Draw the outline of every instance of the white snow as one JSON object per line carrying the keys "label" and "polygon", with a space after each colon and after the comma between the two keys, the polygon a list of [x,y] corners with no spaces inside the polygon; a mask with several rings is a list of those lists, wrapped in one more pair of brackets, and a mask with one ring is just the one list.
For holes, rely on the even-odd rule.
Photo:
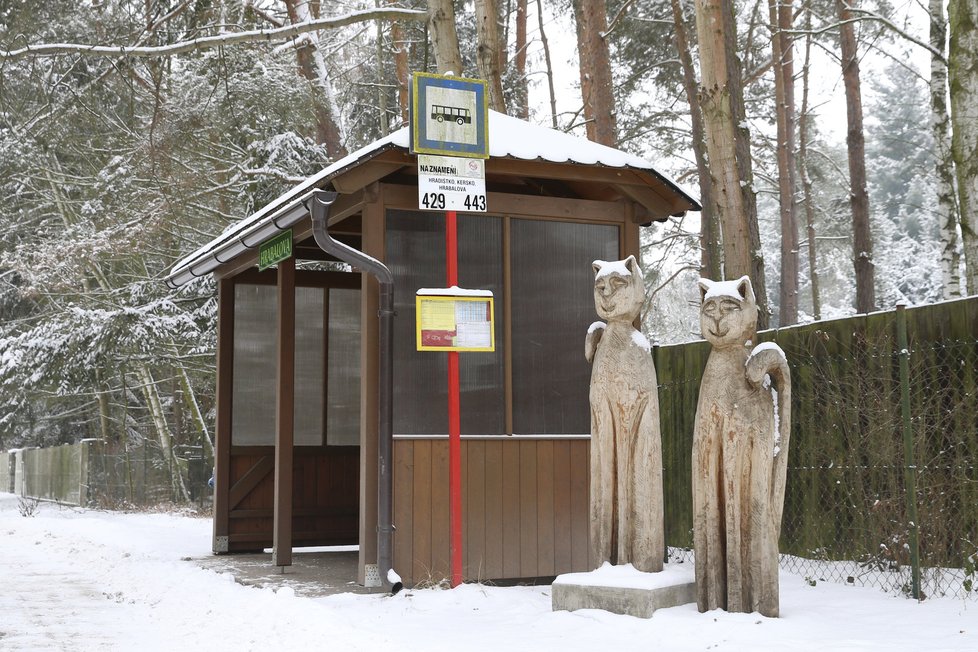
{"label": "white snow", "polygon": [[[650,162],[638,156],[593,142],[581,137],[533,124],[489,109],[488,113],[490,158],[509,157],[525,160],[543,160],[558,163],[570,162],[585,165],[600,165],[617,168],[633,168],[648,171],[692,199],[695,195],[659,170]],[[393,147],[409,149],[409,127],[404,127],[351,153],[304,180],[250,216],[232,225],[221,234],[175,264],[168,275],[171,280],[178,278],[189,269],[196,268],[210,255],[248,232],[255,232],[284,208],[307,200],[315,189],[322,187],[326,181],[359,162]]]}
{"label": "white snow", "polygon": [[738,279],[725,281],[713,281],[709,279],[701,278],[700,281],[705,284],[708,288],[703,300],[707,300],[720,297],[733,297],[741,301],[743,298],[738,289],[738,286],[743,280],[749,277],[743,276]]}
{"label": "white snow", "polygon": [[644,334],[637,330],[633,330],[631,335],[632,343],[642,349],[646,352],[651,352],[651,345],[649,341]]}
{"label": "white snow", "polygon": [[[319,598],[300,597],[292,589],[260,589],[236,584],[230,575],[202,569],[184,558],[210,555],[211,521],[169,514],[126,514],[70,509],[43,503],[33,519],[19,516],[16,497],[0,493],[0,650],[6,652],[122,650],[236,652],[247,650],[331,649],[336,650],[505,650],[509,652],[551,650],[708,650],[767,652],[788,650],[890,652],[933,650],[969,652],[978,649],[976,603],[941,597],[918,603],[869,588],[840,586],[818,581],[813,588],[798,576],[781,572],[781,619],[716,611],[700,614],[693,604],[660,610],[646,620],[594,610],[551,612],[550,586],[504,587],[467,584],[452,590],[408,589],[393,596],[344,594]],[[608,568],[608,575],[629,572]]]}
{"label": "white snow", "polygon": [[392,568],[389,568],[387,574],[387,578],[389,583],[393,585],[402,582],[402,579],[398,573]]}
{"label": "white snow", "polygon": [[610,261],[595,260],[592,264],[598,266],[599,268],[595,275],[595,280],[611,274],[616,273],[622,276],[631,276],[631,272],[627,267],[626,260]]}
{"label": "white snow", "polygon": [[588,327],[587,333],[590,334],[598,330],[606,329],[607,326],[605,322],[601,321],[595,321]]}
{"label": "white snow", "polygon": [[493,292],[488,290],[459,288],[458,286],[453,286],[448,288],[421,288],[416,291],[416,295],[423,296],[457,296],[480,297],[493,297]]}
{"label": "white snow", "polygon": [[689,564],[667,563],[661,572],[655,573],[642,572],[634,568],[632,564],[614,566],[605,561],[600,568],[586,573],[574,573],[564,574],[557,577],[553,584],[579,584],[604,587],[648,589],[653,589],[695,581],[693,566]]}
{"label": "white snow", "polygon": [[748,360],[763,351],[772,350],[777,352],[782,360],[786,362],[786,356],[783,350],[774,342],[762,342],[752,349],[748,357]]}

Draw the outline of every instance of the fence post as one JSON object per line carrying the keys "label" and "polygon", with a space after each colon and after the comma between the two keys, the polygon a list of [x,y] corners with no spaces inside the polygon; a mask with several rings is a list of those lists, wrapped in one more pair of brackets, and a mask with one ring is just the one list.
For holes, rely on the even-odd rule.
{"label": "fence post", "polygon": [[896,319],[897,343],[900,350],[899,357],[899,367],[901,391],[901,409],[904,451],[904,476],[908,517],[910,521],[910,557],[912,569],[912,577],[911,594],[914,599],[920,600],[919,524],[917,511],[916,488],[916,466],[913,456],[913,447],[909,387],[909,360],[910,354],[907,334],[906,305],[901,303],[896,306]]}

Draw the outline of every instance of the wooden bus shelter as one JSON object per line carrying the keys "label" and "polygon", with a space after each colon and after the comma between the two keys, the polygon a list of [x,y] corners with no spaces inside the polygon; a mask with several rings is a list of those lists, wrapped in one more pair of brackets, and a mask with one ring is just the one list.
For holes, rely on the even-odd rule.
{"label": "wooden bus shelter", "polygon": [[[214,553],[230,553],[273,548],[273,565],[289,566],[293,547],[359,544],[358,583],[376,583],[377,531],[391,525],[378,522],[378,284],[373,277],[336,262],[315,244],[309,207],[313,194],[322,188],[337,193],[327,215],[329,235],[385,264],[393,275],[393,567],[408,585],[443,578],[449,574],[449,522],[446,354],[415,351],[415,292],[420,288],[444,285],[444,215],[418,210],[417,168],[406,127],[350,155],[304,181],[177,264],[166,280],[173,288],[212,273],[218,284],[217,394]],[[490,158],[485,162],[488,212],[458,214],[459,285],[492,291],[496,299],[495,351],[461,355],[463,566],[466,580],[532,578],[588,569],[588,374],[582,346],[587,326],[594,321],[591,262],[639,254],[639,226],[699,208],[696,201],[644,159],[490,111]],[[271,269],[257,271],[258,246],[288,228],[293,231],[293,256]]]}

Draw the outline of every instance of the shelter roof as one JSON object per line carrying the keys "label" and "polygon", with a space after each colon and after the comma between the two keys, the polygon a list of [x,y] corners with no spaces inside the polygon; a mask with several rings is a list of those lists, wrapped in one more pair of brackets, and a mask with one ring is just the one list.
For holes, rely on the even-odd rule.
{"label": "shelter roof", "polygon": [[[643,221],[660,220],[690,210],[701,210],[698,201],[678,184],[643,158],[569,134],[533,124],[489,110],[489,146],[490,160],[487,164],[487,177],[493,174],[493,161],[529,162],[521,166],[508,165],[501,173],[545,180],[554,179],[577,184],[580,193],[596,192],[591,186],[598,184],[616,187],[621,197],[629,198],[645,209]],[[256,249],[260,243],[300,222],[308,213],[306,203],[316,189],[331,188],[342,194],[356,192],[369,183],[405,168],[409,162],[409,127],[404,127],[344,157],[298,184],[250,216],[232,225],[211,241],[175,264],[166,278],[167,284],[174,288],[209,273],[247,251]]]}

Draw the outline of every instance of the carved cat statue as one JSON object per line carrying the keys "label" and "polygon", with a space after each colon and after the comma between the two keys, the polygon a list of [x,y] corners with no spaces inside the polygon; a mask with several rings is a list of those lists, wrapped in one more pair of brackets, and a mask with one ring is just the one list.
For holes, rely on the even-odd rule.
{"label": "carved cat statue", "polygon": [[593,565],[632,563],[639,571],[654,572],[663,570],[664,549],[661,446],[656,374],[647,339],[631,325],[640,313],[645,297],[643,274],[634,257],[630,255],[625,261],[594,261],[594,301],[597,314],[608,323],[594,322],[588,332],[585,343],[585,357],[593,364],[590,388],[591,430],[590,457],[590,541]]}
{"label": "carved cat statue", "polygon": [[720,608],[733,612],[757,612],[775,618],[779,611],[778,576],[778,543],[783,505],[790,426],[790,374],[783,351],[773,343],[754,345],[758,311],[749,277],[744,276],[735,281],[716,282],[700,279],[702,301],[700,319],[702,334],[713,346],[702,378],[693,435],[692,468],[693,522],[697,602],[699,612]]}

